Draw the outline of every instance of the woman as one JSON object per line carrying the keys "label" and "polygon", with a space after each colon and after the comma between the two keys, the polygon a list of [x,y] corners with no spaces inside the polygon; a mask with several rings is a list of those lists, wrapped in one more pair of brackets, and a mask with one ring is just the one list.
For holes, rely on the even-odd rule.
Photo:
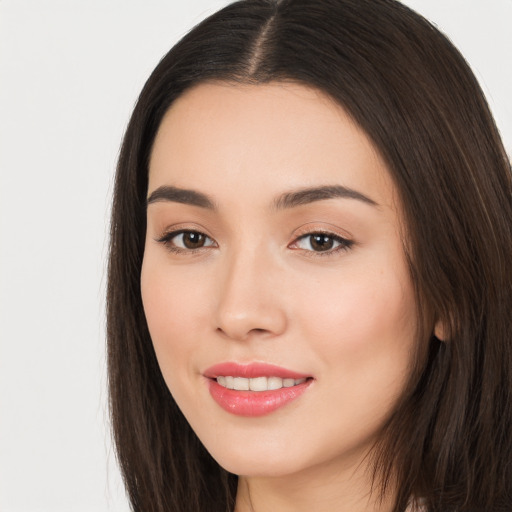
{"label": "woman", "polygon": [[232,4],[198,25],[163,58],[144,87],[127,130],[120,157],[114,198],[108,296],[109,376],[114,433],[121,467],[134,511],[285,511],[289,510],[386,511],[498,511],[512,508],[511,368],[512,190],[510,165],[480,88],[462,57],[434,27],[400,3],[390,0],[249,0]]}

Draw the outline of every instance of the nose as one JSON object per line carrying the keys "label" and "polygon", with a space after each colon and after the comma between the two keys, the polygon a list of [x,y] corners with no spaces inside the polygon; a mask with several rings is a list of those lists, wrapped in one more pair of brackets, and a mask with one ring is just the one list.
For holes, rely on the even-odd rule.
{"label": "nose", "polygon": [[285,331],[287,324],[286,305],[280,292],[282,280],[282,270],[272,261],[272,257],[264,257],[255,250],[246,252],[226,259],[219,276],[221,281],[218,291],[216,311],[216,318],[217,330],[232,340],[244,341],[254,337],[264,338],[278,336]]}

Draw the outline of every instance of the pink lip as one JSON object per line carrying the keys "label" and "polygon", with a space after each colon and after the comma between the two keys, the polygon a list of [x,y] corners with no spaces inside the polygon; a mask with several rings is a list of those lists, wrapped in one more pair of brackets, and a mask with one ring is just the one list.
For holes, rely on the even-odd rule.
{"label": "pink lip", "polygon": [[250,378],[262,377],[263,376],[269,377],[273,376],[283,378],[289,378],[298,379],[310,377],[310,375],[308,375],[292,371],[278,366],[265,363],[258,363],[242,364],[231,362],[225,362],[213,366],[207,369],[204,373],[205,376],[213,379],[219,376],[228,376]]}
{"label": "pink lip", "polygon": [[[313,380],[310,376],[265,363],[253,363],[246,365],[228,362],[216,365],[204,371],[204,376],[208,378],[209,391],[213,399],[225,410],[230,413],[241,416],[252,417],[262,416],[271,413],[298,398],[307,390]],[[243,391],[228,389],[218,384],[215,379],[219,376],[229,376],[251,378],[266,376],[267,377],[274,376],[283,378],[308,379],[303,383],[290,387],[266,391]]]}

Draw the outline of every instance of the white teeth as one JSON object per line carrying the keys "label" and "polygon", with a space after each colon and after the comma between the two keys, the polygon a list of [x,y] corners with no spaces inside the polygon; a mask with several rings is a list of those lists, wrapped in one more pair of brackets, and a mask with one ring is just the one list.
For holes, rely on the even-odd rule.
{"label": "white teeth", "polygon": [[234,389],[237,390],[249,390],[250,383],[249,382],[250,379],[238,377],[234,377]]}
{"label": "white teeth", "polygon": [[264,391],[268,389],[267,381],[267,377],[259,377],[257,378],[253,378],[249,379],[249,387],[251,391]]}
{"label": "white teeth", "polygon": [[216,379],[218,384],[229,389],[259,391],[276,390],[285,387],[291,387],[305,382],[306,378],[294,379],[289,378],[283,379],[279,377],[264,377],[248,378],[228,376],[218,376]]}
{"label": "white teeth", "polygon": [[268,377],[267,382],[268,390],[274,390],[279,389],[283,387],[283,379],[278,377]]}

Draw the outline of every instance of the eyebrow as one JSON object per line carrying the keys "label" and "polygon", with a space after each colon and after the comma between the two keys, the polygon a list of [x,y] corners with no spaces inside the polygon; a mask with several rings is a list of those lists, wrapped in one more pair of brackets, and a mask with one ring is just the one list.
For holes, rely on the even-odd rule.
{"label": "eyebrow", "polygon": [[212,199],[205,194],[197,191],[187,189],[183,189],[171,186],[161,186],[153,191],[147,199],[147,205],[157,202],[166,201],[174,202],[191,205],[213,210],[215,209],[215,205]]}
{"label": "eyebrow", "polygon": [[318,201],[337,198],[350,199],[358,200],[375,207],[380,206],[376,202],[367,196],[353,189],[346,187],[337,185],[335,186],[325,186],[302,189],[285,193],[278,197],[274,202],[275,209],[285,209],[307,204]]}
{"label": "eyebrow", "polygon": [[[324,186],[300,189],[295,191],[287,192],[277,197],[273,203],[274,208],[279,210],[291,208],[323,200],[338,198],[358,200],[375,207],[379,206],[376,202],[367,196],[353,189],[346,187],[337,185],[335,186]],[[206,194],[193,190],[180,188],[172,186],[161,186],[153,191],[147,199],[147,205],[157,202],[164,201],[174,202],[196,206],[212,210],[216,209],[214,201]]]}

